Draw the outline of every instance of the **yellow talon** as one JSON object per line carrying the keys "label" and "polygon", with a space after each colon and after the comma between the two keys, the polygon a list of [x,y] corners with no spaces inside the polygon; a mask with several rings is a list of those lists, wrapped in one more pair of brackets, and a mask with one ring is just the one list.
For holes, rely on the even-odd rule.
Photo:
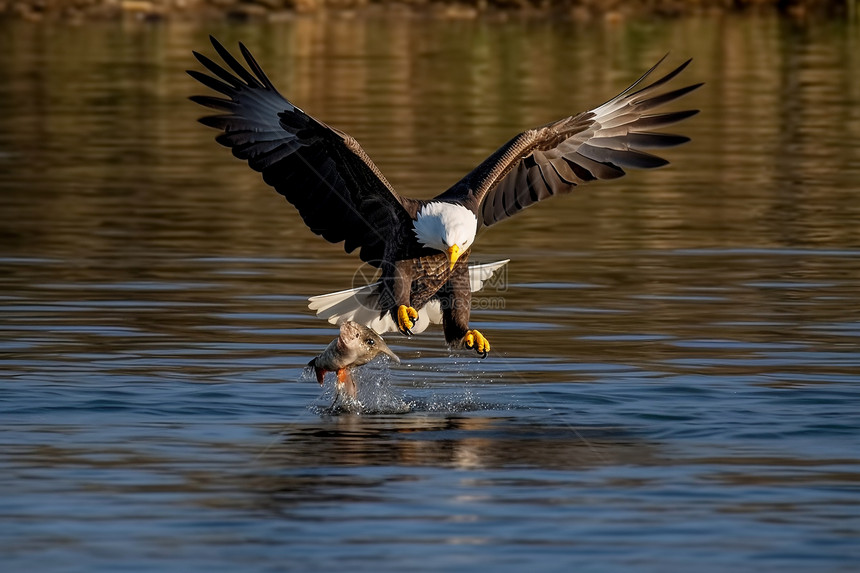
{"label": "yellow talon", "polygon": [[414,308],[403,305],[400,305],[397,312],[398,328],[402,334],[412,335],[411,328],[413,328],[418,319],[418,313]]}
{"label": "yellow talon", "polygon": [[485,358],[490,350],[490,342],[477,330],[469,330],[463,338],[463,342],[467,348],[474,349]]}

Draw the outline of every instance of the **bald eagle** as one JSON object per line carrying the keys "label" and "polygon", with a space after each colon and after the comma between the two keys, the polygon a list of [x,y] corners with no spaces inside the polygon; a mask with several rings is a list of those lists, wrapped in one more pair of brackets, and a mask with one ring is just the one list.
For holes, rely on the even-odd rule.
{"label": "bald eagle", "polygon": [[190,76],[225,97],[193,96],[192,101],[224,113],[201,118],[199,122],[223,132],[215,139],[262,174],[264,181],[293,204],[310,230],[332,243],[343,242],[346,253],[359,249],[360,259],[381,270],[381,280],[372,286],[311,298],[311,308],[326,313],[332,321],[349,318],[383,331],[389,326],[408,336],[427,325],[418,314],[432,315],[428,321],[441,322],[447,343],[473,349],[485,357],[491,346],[483,334],[469,326],[471,295],[504,261],[488,265],[467,264],[478,228],[496,224],[532,205],[587,182],[622,177],[625,168],[656,168],[669,162],[640,149],[672,147],[689,141],[688,137],[652,131],[693,116],[698,110],[652,113],[656,108],[680,98],[703,84],[696,84],[669,91],[662,89],[690,63],[690,59],[649,85],[641,86],[663,59],[623,92],[598,107],[518,134],[445,192],[427,201],[400,196],[353,137],[312,117],[280,95],[244,44],[238,44],[247,68],[214,38],[209,38],[226,67],[195,51],[194,56],[212,75],[189,69]]}

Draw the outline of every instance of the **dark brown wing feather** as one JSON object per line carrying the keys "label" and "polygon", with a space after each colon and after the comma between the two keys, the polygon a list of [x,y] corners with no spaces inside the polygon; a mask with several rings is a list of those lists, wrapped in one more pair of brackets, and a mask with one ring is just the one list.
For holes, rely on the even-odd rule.
{"label": "dark brown wing feather", "polygon": [[668,164],[666,160],[641,150],[674,146],[690,141],[686,136],[658,133],[652,131],[695,115],[699,110],[692,110],[652,114],[651,111],[696,89],[700,84],[660,93],[662,87],[681,72],[689,64],[689,60],[646,87],[632,91],[656,69],[661,60],[625,91],[597,108],[521,133],[503,146],[453,187],[436,199],[462,202],[472,207],[484,225],[492,225],[517,213],[529,206],[557,194],[569,193],[575,186],[595,180],[617,178],[624,175],[627,168],[653,168]]}
{"label": "dark brown wing feather", "polygon": [[297,208],[306,225],[315,233],[333,243],[344,241],[347,253],[359,247],[361,259],[378,265],[385,255],[386,241],[411,221],[418,202],[398,195],[361,147],[353,138],[316,120],[288,101],[278,92],[245,46],[240,44],[240,49],[250,70],[233,57],[216,39],[209,38],[229,70],[195,51],[195,56],[212,75],[190,70],[189,75],[226,97],[192,96],[193,101],[225,113],[201,118],[199,122],[224,132],[215,139],[263,175],[263,179]]}

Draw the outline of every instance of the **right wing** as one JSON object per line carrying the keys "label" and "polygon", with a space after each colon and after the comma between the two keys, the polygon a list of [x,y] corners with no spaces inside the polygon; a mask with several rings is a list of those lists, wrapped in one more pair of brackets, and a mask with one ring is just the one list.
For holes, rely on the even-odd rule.
{"label": "right wing", "polygon": [[237,61],[218,41],[210,37],[215,49],[230,70],[194,51],[195,58],[213,75],[188,70],[190,76],[226,97],[192,96],[194,102],[226,113],[200,118],[200,123],[224,131],[215,140],[230,148],[236,157],[247,160],[250,167],[262,173],[263,179],[297,208],[306,225],[315,233],[333,243],[345,242],[344,248],[348,253],[360,247],[360,258],[378,267],[384,255],[386,240],[411,220],[418,202],[398,195],[354,138],[313,118],[292,104],[279,93],[245,46],[239,45],[250,71]]}

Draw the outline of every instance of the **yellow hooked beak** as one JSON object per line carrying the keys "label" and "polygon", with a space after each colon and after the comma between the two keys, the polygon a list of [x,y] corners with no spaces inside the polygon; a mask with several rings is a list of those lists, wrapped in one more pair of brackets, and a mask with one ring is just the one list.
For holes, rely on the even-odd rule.
{"label": "yellow hooked beak", "polygon": [[455,244],[448,249],[447,252],[450,263],[450,270],[454,270],[453,269],[456,263],[461,254],[459,246]]}

